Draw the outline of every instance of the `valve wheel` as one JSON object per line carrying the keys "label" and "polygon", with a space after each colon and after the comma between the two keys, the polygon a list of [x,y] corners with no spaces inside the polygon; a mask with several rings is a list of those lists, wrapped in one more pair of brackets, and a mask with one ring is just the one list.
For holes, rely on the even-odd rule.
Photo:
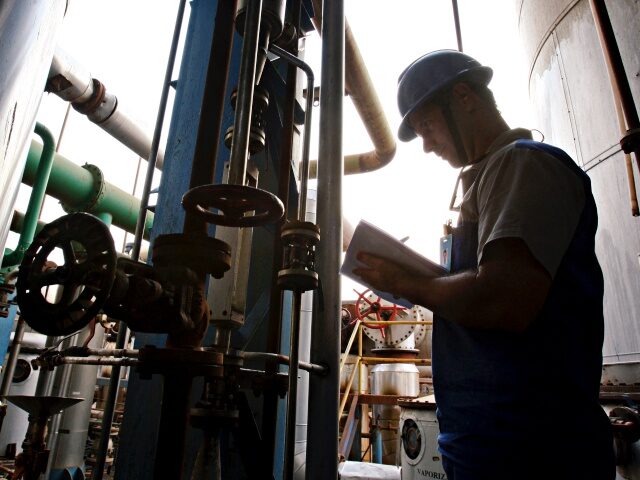
{"label": "valve wheel", "polygon": [[[354,289],[358,296],[355,305],[355,319],[350,323],[353,324],[359,319],[366,328],[381,330],[382,337],[384,338],[387,325],[379,324],[370,324],[366,319],[370,321],[393,321],[399,313],[406,309],[395,304],[391,305],[382,305],[382,298],[378,295],[376,300],[370,300],[367,297],[371,290],[367,289],[361,293]],[[373,315],[375,319],[370,318]]]}
{"label": "valve wheel", "polygon": [[[275,222],[282,218],[284,211],[284,206],[278,197],[267,191],[247,186],[226,184],[216,184],[214,185],[204,185],[190,189],[183,197],[182,204],[186,211],[197,215],[206,222],[212,224],[233,227],[253,227]],[[218,210],[219,214],[212,212],[212,208]]]}
{"label": "valve wheel", "polygon": [[[114,243],[107,226],[94,216],[84,213],[75,213],[61,217],[47,225],[40,231],[26,251],[20,267],[16,284],[18,305],[22,316],[30,327],[43,334],[53,336],[67,335],[80,330],[90,323],[107,301],[115,278],[116,264],[116,253]],[[62,251],[63,264],[59,266],[49,258],[56,248]],[[52,301],[47,298],[48,289],[55,286],[60,289],[56,295],[57,300]]]}

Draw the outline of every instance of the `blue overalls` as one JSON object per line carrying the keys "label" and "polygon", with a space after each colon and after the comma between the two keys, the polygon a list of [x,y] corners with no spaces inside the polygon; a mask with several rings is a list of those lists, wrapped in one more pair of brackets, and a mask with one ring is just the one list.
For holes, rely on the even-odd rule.
{"label": "blue overalls", "polygon": [[[603,278],[594,250],[594,238],[597,226],[597,214],[588,176],[561,150],[532,140],[517,140],[516,148],[542,150],[568,166],[584,181],[585,205],[575,234],[560,264],[541,312],[525,332],[521,334],[468,328],[436,316],[433,333],[433,376],[440,428],[439,445],[449,480],[552,479],[609,480],[615,477],[609,420],[598,402],[602,362],[603,322],[602,306]],[[453,232],[452,273],[477,269],[478,224],[461,222]]]}

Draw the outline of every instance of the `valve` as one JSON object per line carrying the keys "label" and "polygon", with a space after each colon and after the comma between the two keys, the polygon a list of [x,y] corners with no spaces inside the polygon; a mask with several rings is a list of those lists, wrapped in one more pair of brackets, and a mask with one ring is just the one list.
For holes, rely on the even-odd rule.
{"label": "valve", "polygon": [[[47,225],[39,232],[26,252],[20,267],[16,284],[17,300],[22,316],[30,327],[43,334],[53,336],[69,335],[85,327],[96,316],[107,300],[114,282],[116,267],[116,253],[114,243],[107,226],[101,221],[92,215],[84,213],[73,213],[64,216]],[[58,267],[50,258],[56,249],[61,249],[64,263]],[[51,301],[47,298],[48,288],[56,286],[62,290],[57,295],[57,300]]]}
{"label": "valve", "polygon": [[[400,307],[396,304],[386,305],[382,305],[382,297],[375,295],[370,296],[378,298],[373,301],[366,297],[373,292],[366,290],[361,293],[354,290],[358,295],[355,305],[355,312],[356,318],[352,323],[356,323],[356,320],[360,320],[364,326],[368,328],[381,330],[382,337],[385,338],[385,330],[387,326],[383,324],[370,324],[366,319],[373,321],[393,321],[399,313],[404,311],[405,307]],[[375,319],[370,318],[373,315]]]}
{"label": "valve", "polygon": [[[250,129],[248,150],[250,156],[260,152],[265,148],[266,142],[266,136],[264,116],[269,104],[269,91],[259,85],[255,87],[253,99],[251,124]],[[234,126],[230,125],[226,131],[224,137],[224,143],[227,148],[231,149],[234,133]],[[235,110],[237,95],[237,89],[234,89],[231,95],[231,106]]]}
{"label": "valve", "polygon": [[[264,190],[247,186],[227,184],[209,184],[193,188],[184,194],[182,204],[185,210],[198,216],[207,223],[232,227],[251,227],[260,226],[277,221],[284,215],[284,206],[278,197],[271,193]],[[211,212],[211,208],[216,209],[219,213]]]}
{"label": "valve", "polygon": [[318,287],[318,275],[315,271],[315,249],[320,240],[320,230],[314,223],[297,221],[288,221],[282,229],[281,236],[284,249],[283,258],[284,265],[278,274],[278,284],[282,289],[305,291],[312,290]]}

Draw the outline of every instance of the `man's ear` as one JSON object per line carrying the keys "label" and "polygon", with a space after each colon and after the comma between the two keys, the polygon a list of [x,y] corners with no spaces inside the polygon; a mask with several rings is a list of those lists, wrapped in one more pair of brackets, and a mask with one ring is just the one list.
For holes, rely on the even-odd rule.
{"label": "man's ear", "polygon": [[476,95],[467,83],[458,83],[454,85],[451,91],[451,96],[458,104],[464,110],[468,112],[473,112],[476,108]]}

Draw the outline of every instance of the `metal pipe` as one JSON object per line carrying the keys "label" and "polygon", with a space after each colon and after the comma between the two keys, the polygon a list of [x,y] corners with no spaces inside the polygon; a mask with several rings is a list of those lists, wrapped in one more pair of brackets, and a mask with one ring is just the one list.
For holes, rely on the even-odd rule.
{"label": "metal pipe", "polygon": [[309,424],[309,444],[323,447],[308,449],[307,454],[308,467],[306,471],[308,480],[324,480],[337,477],[338,457],[338,416],[341,309],[339,268],[341,263],[342,225],[342,186],[343,164],[342,137],[345,46],[344,0],[323,1],[322,50],[322,66],[321,85],[332,87],[323,89],[320,105],[320,128],[321,136],[319,152],[318,187],[318,223],[323,239],[318,248],[318,270],[322,292],[323,303],[315,314],[312,329],[311,361],[315,363],[326,365],[328,369],[327,376],[312,376],[310,380]]}
{"label": "metal pipe", "polygon": [[[116,96],[107,92],[101,82],[93,78],[89,72],[62,49],[58,47],[53,58],[46,87],[46,91],[53,93],[72,104],[76,110],[85,115],[93,122],[133,151],[141,157],[148,159],[153,151],[153,142],[139,124],[123,111]],[[164,152],[157,152],[157,168],[161,169],[163,164]]]}
{"label": "metal pipe", "polygon": [[16,249],[4,257],[2,261],[2,268],[12,267],[21,263],[25,252],[31,244],[36,233],[38,221],[45,197],[47,187],[53,164],[55,149],[55,140],[52,133],[41,123],[36,123],[35,133],[41,137],[43,141],[43,146],[37,167],[30,197],[25,215],[23,227]]}
{"label": "metal pipe", "polygon": [[[138,261],[140,255],[141,245],[147,217],[152,214],[148,211],[148,203],[154,175],[154,170],[158,160],[159,146],[166,109],[173,70],[175,63],[175,59],[179,42],[180,34],[184,13],[186,0],[181,0],[179,4],[176,19],[163,85],[150,152],[148,154],[148,164],[144,187],[142,192],[135,232],[135,237],[131,256],[133,261]],[[116,348],[123,348],[125,345],[116,345]]]}
{"label": "metal pipe", "polygon": [[[261,359],[276,362],[280,364],[290,364],[290,357],[282,354],[269,353],[265,352],[243,352],[243,357],[246,359]],[[297,364],[300,369],[307,371],[311,373],[323,375],[327,373],[327,368],[321,365],[300,361]]]}
{"label": "metal pipe", "polygon": [[[113,215],[113,224],[129,232],[134,232],[138,217],[140,200],[115,186],[105,181],[100,170],[96,167],[90,165],[80,166],[57,153],[54,156],[53,166],[47,187],[46,193],[58,199],[67,208],[74,211],[84,211],[95,214],[107,211]],[[32,141],[22,179],[23,183],[33,186],[36,178],[36,171],[43,147],[37,141]],[[153,214],[149,213],[145,228],[146,238],[153,223]]]}
{"label": "metal pipe", "polygon": [[293,480],[296,431],[296,418],[299,365],[299,341],[301,298],[302,293],[297,289],[293,294],[292,310],[290,332],[290,359],[288,373],[287,417],[286,415],[285,438],[284,480]]}
{"label": "metal pipe", "polygon": [[[213,182],[216,168],[224,110],[225,100],[234,34],[233,21],[236,8],[237,0],[231,1],[219,1],[217,5],[215,27],[212,37],[204,91],[200,109],[200,116],[190,179],[189,188],[195,187]],[[195,232],[207,235],[207,224],[197,216],[187,211],[185,215],[184,226],[184,232]]]}
{"label": "metal pipe", "polygon": [[255,84],[257,55],[259,47],[259,34],[262,10],[262,0],[248,0],[245,23],[242,53],[238,84],[238,93],[236,101],[236,112],[234,122],[234,133],[231,147],[231,151],[228,183],[234,185],[244,185],[246,174],[253,96]]}
{"label": "metal pipe", "polygon": [[458,50],[463,53],[462,37],[461,32],[461,28],[459,15],[458,4],[457,0],[452,0],[453,14],[457,40]]}
{"label": "metal pipe", "polygon": [[[600,42],[603,52],[613,92],[615,106],[621,132],[623,136],[634,130],[639,135],[640,122],[631,90],[625,71],[623,62],[604,0],[590,0],[590,4]],[[625,156],[630,194],[631,207],[633,216],[640,215],[633,171],[629,154],[625,151]],[[640,149],[636,149],[634,153],[639,170],[640,168]]]}
{"label": "metal pipe", "polygon": [[119,366],[117,367],[128,366],[136,366],[140,364],[140,359],[126,357],[120,358],[101,357],[93,356],[86,357],[66,356],[57,356],[50,359],[44,360],[35,359],[31,362],[39,367],[52,366],[70,365]]}
{"label": "metal pipe", "polygon": [[[300,195],[298,209],[298,220],[305,221],[308,186],[309,168],[309,156],[311,136],[311,121],[313,106],[313,95],[307,95],[306,99],[303,147],[300,178]],[[314,73],[310,66],[294,55],[281,48],[276,45],[272,45],[270,49],[273,52],[294,65],[304,71],[307,77],[307,92],[314,92]]]}
{"label": "metal pipe", "polygon": [[10,351],[3,374],[2,384],[0,387],[0,401],[5,402],[5,398],[9,393],[13,379],[18,358],[20,352],[26,324],[22,316],[19,315]]}
{"label": "metal pipe", "polygon": [[[16,233],[21,233],[24,227],[25,213],[15,210],[11,220],[10,230]],[[36,234],[46,225],[46,222],[39,220],[36,226]]]}
{"label": "metal pipe", "polygon": [[[345,18],[345,82],[346,90],[363,122],[366,129],[374,145],[374,150],[362,153],[349,155],[344,157],[344,175],[370,172],[386,166],[394,157],[396,150],[395,137],[386,118],[382,105],[378,97],[350,27]],[[322,0],[313,0],[314,14],[313,22],[317,30],[321,35],[322,17]],[[309,174],[311,178],[317,178],[317,161],[311,161]],[[336,89],[333,84],[331,89]],[[322,85],[326,85],[323,81]]]}

